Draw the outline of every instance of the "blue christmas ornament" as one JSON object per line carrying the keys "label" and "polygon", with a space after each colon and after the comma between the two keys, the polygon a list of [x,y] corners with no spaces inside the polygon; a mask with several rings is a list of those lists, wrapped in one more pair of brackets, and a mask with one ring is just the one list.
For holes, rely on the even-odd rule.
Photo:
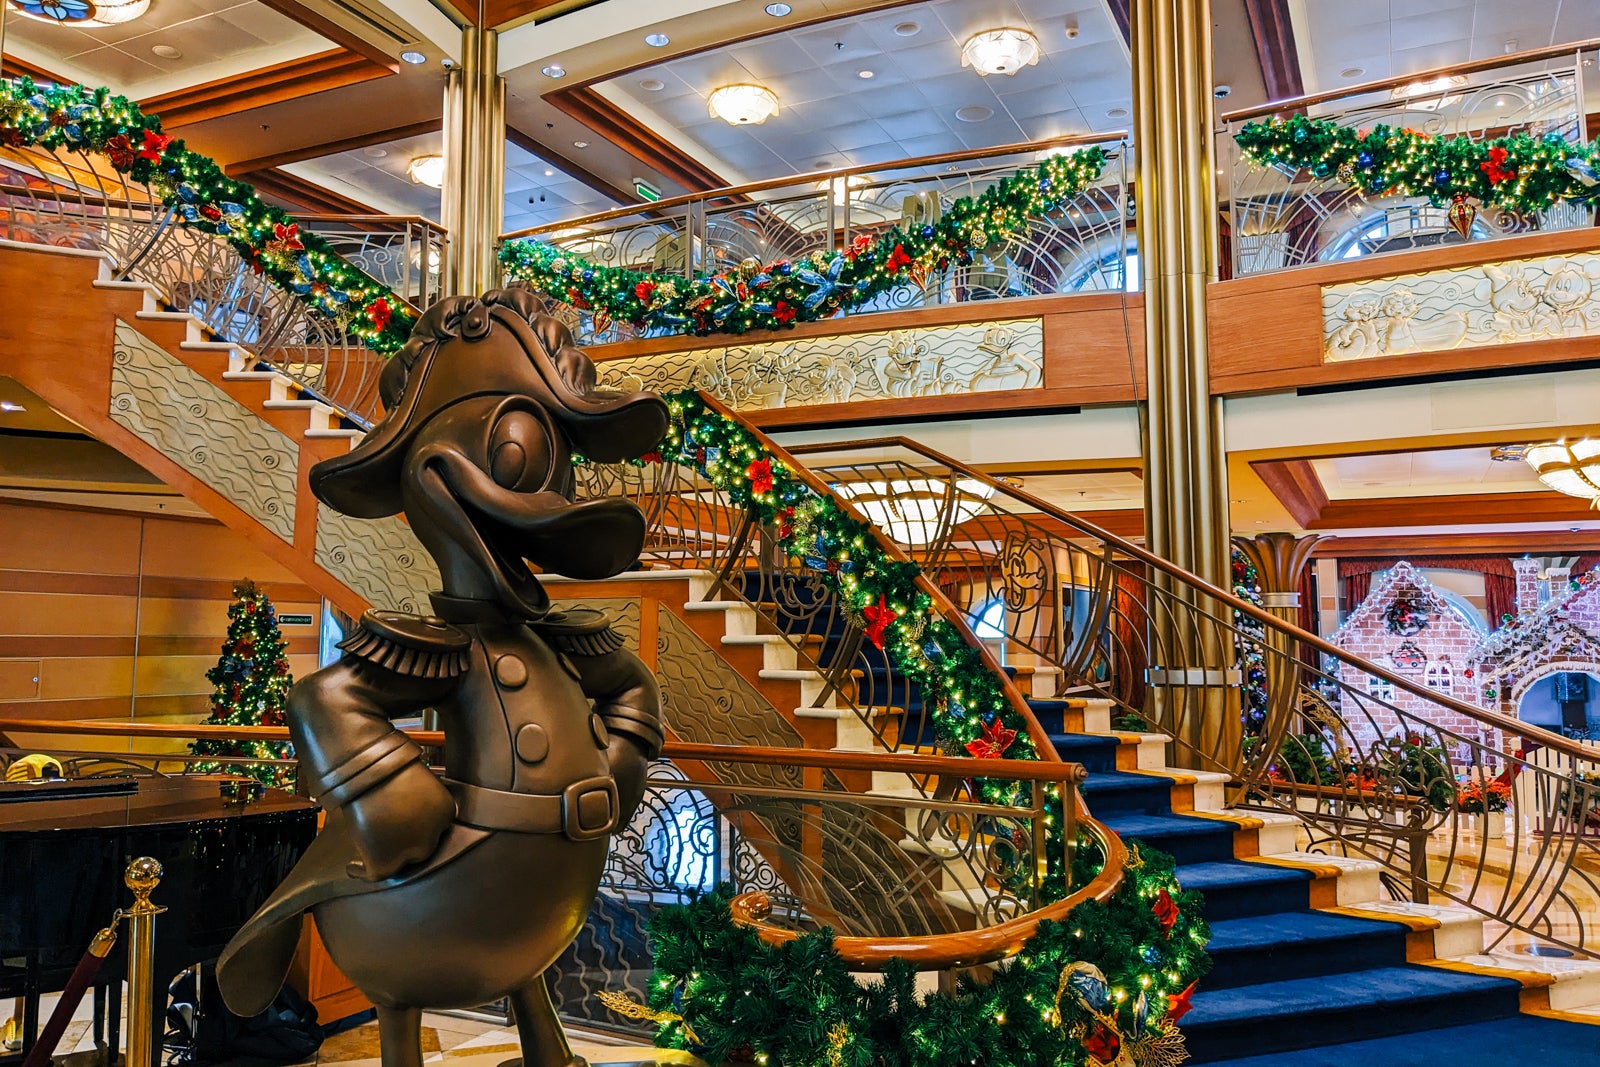
{"label": "blue christmas ornament", "polygon": [[1358,164],[1363,170],[1371,167],[1374,161],[1373,155],[1367,151],[1363,151],[1358,154],[1357,159]]}
{"label": "blue christmas ornament", "polygon": [[1449,172],[1445,170],[1439,170],[1434,176],[1434,181],[1436,185],[1443,187],[1449,185],[1451,180]]}
{"label": "blue christmas ornament", "polygon": [[930,224],[923,226],[919,232],[924,239],[931,239],[935,233],[935,227]]}

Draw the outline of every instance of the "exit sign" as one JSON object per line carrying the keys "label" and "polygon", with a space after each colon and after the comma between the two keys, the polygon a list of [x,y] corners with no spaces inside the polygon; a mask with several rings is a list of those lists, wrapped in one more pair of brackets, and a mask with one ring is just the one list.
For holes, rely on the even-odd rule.
{"label": "exit sign", "polygon": [[641,200],[648,202],[654,202],[661,200],[661,191],[642,179],[634,178],[634,186],[636,194]]}
{"label": "exit sign", "polygon": [[297,614],[285,613],[279,615],[278,618],[280,625],[291,626],[305,626],[312,625],[314,620],[312,614]]}

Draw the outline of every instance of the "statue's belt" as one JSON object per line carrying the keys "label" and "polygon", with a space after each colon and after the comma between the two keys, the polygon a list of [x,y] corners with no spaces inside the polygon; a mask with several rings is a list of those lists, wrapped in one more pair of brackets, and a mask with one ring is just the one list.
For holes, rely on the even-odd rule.
{"label": "statue's belt", "polygon": [[614,829],[618,820],[620,805],[615,780],[610,776],[598,776],[573,783],[559,794],[527,794],[492,789],[448,778],[441,779],[453,796],[457,807],[457,821],[480,829],[542,834],[560,833],[577,842],[604,836]]}

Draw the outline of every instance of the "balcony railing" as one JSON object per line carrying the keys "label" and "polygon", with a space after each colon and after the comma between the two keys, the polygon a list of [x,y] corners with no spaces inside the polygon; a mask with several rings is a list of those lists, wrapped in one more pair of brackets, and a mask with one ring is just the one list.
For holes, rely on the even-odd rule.
{"label": "balcony railing", "polygon": [[1585,41],[1452,66],[1226,113],[1218,139],[1218,166],[1226,170],[1232,277],[1236,277],[1355,257],[1536,232],[1577,229],[1594,225],[1594,204],[1564,200],[1545,210],[1519,213],[1484,203],[1464,219],[1470,238],[1462,236],[1452,224],[1449,207],[1422,196],[1390,195],[1382,191],[1358,190],[1337,173],[1286,165],[1259,166],[1245,159],[1234,138],[1247,123],[1300,114],[1358,130],[1382,126],[1438,137],[1462,136],[1481,142],[1523,133],[1535,139],[1557,137],[1577,147],[1587,143],[1585,95],[1600,41]]}
{"label": "balcony railing", "polygon": [[[972,251],[972,262],[933,271],[841,313],[858,314],[944,304],[1093,291],[1122,291],[1137,283],[1137,268],[1128,266],[1131,252],[1123,133],[1063,138],[902,160],[875,166],[819,171],[608,211],[572,221],[509,233],[501,241],[542,241],[596,267],[620,267],[647,274],[659,282],[745,272],[782,260],[799,262],[816,252],[833,256],[864,237],[875,239],[895,228],[910,234],[939,220],[960,198],[978,198],[986,189],[1047,157],[1090,145],[1109,145],[1107,162],[1099,180],[1061,206],[1028,220],[1018,231]],[[662,325],[642,328],[568,305],[565,317],[581,343],[601,343],[682,332]]]}

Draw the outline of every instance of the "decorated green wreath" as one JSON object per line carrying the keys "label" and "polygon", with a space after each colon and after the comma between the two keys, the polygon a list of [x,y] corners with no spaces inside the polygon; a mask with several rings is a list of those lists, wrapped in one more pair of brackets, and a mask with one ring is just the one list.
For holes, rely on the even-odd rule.
{"label": "decorated green wreath", "polygon": [[862,984],[851,975],[826,929],[774,947],[731,920],[727,887],[687,905],[665,908],[650,924],[655,967],[647,1006],[608,992],[600,1000],[618,1014],[658,1022],[657,1045],[690,1050],[713,1064],[749,1062],[768,1067],[938,1067],[1052,1065],[1056,1067],[1177,1067],[1186,1057],[1178,1022],[1189,1009],[1197,982],[1210,968],[1200,896],[1178,886],[1170,856],[1131,844],[1124,883],[1109,900],[1080,903],[1064,922],[1047,922],[985,983],[963,978],[955,991],[919,995],[913,969],[902,961],[891,962],[880,983]]}
{"label": "decorated green wreath", "polygon": [[1432,603],[1425,597],[1402,596],[1396,599],[1387,609],[1385,615],[1385,624],[1389,632],[1404,637],[1414,636],[1426,628],[1431,619]]}
{"label": "decorated green wreath", "polygon": [[345,259],[318,235],[303,231],[291,215],[261,200],[250,185],[227,177],[213,159],[188,150],[182,141],[162,133],[159,117],[143,115],[136,104],[105,89],[80,86],[39,87],[26,76],[0,82],[0,143],[13,148],[31,147],[102,154],[116,171],[152,188],[181,225],[225,239],[255,270],[380,353],[402,348],[414,323],[414,313],[405,301]]}
{"label": "decorated green wreath", "polygon": [[1319,178],[1336,177],[1352,189],[1367,195],[1423,196],[1434,206],[1463,202],[1469,197],[1521,214],[1547,209],[1561,199],[1590,200],[1600,196],[1600,143],[1573,144],[1554,132],[1537,138],[1522,132],[1481,141],[1465,136],[1435,137],[1415,130],[1379,124],[1365,130],[1343,126],[1332,120],[1295,117],[1248,123],[1234,136],[1248,162],[1260,167],[1279,165],[1306,169]]}
{"label": "decorated green wreath", "polygon": [[907,282],[919,286],[951,264],[968,264],[986,249],[1020,231],[1029,219],[1055,211],[1101,177],[1108,156],[1096,145],[1065,155],[1053,155],[987,188],[975,198],[960,197],[937,220],[910,231],[894,227],[877,236],[861,234],[844,250],[814,252],[804,259],[763,263],[751,257],[733,271],[686,279],[596,265],[554,245],[531,240],[507,241],[498,256],[507,276],[590,313],[598,331],[616,321],[676,334],[744,333],[754,329],[773,330],[831,317],[841,310],[860,306]]}

